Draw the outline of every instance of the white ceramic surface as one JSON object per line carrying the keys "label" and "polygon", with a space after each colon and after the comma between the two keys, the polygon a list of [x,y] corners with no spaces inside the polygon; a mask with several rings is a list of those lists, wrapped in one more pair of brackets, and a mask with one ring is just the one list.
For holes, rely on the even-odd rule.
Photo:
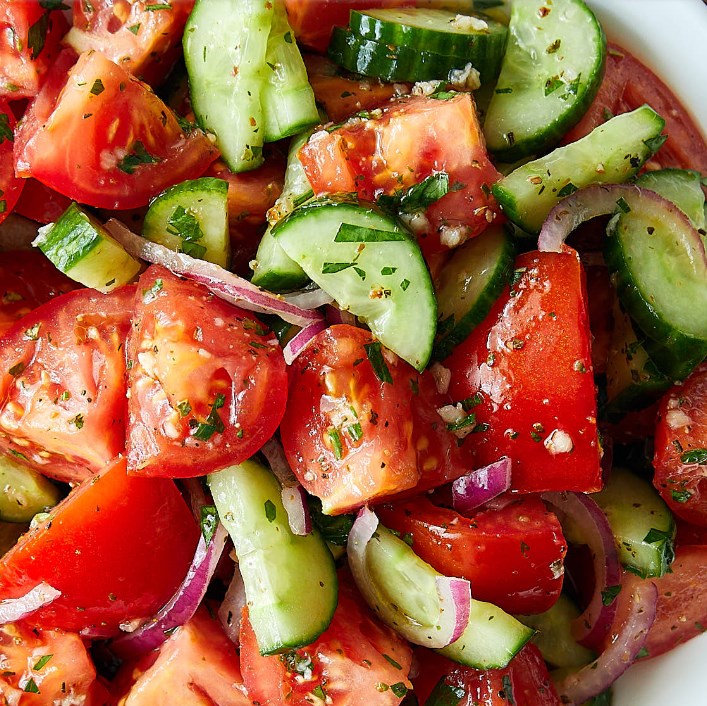
{"label": "white ceramic surface", "polygon": [[[669,85],[689,110],[707,137],[707,5],[700,0],[588,0],[602,22],[609,39],[615,41],[636,55]],[[634,666],[616,683],[614,706],[707,706],[707,633],[681,646],[664,656]]]}

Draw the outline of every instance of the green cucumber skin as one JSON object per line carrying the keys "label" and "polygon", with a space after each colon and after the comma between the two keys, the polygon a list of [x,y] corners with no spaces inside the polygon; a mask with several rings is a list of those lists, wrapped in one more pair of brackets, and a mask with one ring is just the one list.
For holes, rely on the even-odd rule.
{"label": "green cucumber skin", "polygon": [[[399,221],[371,204],[347,197],[325,197],[313,200],[302,205],[276,224],[272,232],[290,258],[296,262],[314,282],[335,298],[340,307],[365,320],[376,337],[387,347],[420,371],[424,369],[430,357],[436,328],[437,306],[429,273],[417,242]],[[341,226],[348,224],[391,234],[383,240],[371,242],[336,242],[335,237]],[[349,264],[349,266],[335,271],[324,272],[324,265]]]}
{"label": "green cucumber skin", "polygon": [[10,456],[0,455],[0,488],[4,489],[0,496],[0,522],[21,523],[30,522],[37,513],[44,512],[58,503],[61,497],[60,489],[45,477],[13,460]]}
{"label": "green cucumber skin", "polygon": [[[672,514],[667,506],[651,483],[622,468],[613,468],[604,489],[592,496],[606,515],[613,532],[621,563],[629,570],[643,578],[660,577],[667,572],[674,557],[673,550],[673,542],[676,532],[676,525]],[[657,530],[665,535],[665,542],[657,542],[649,543],[644,541],[651,529]]]}
{"label": "green cucumber skin", "polygon": [[[544,0],[525,0],[513,3],[509,32],[509,39],[497,86],[485,117],[484,131],[488,148],[499,161],[512,163],[526,156],[540,154],[555,144],[584,114],[596,95],[603,77],[606,52],[606,36],[591,11],[582,0],[555,0],[550,7]],[[574,51],[579,61],[589,59],[589,63],[580,67],[578,86],[571,93],[569,84],[547,93],[549,82],[560,78],[569,66],[563,51]],[[541,109],[549,97],[555,107],[546,118]],[[591,52],[580,44],[586,43],[581,34],[590,33]],[[577,33],[578,17],[586,18],[586,26]],[[561,42],[558,50],[552,51],[553,39]],[[563,17],[559,28],[553,26],[558,17]],[[573,34],[566,35],[567,28],[572,28]]]}
{"label": "green cucumber skin", "polygon": [[[492,186],[492,192],[510,220],[528,233],[538,234],[550,210],[561,198],[562,189],[572,185],[579,188],[592,184],[623,183],[629,180],[654,153],[649,140],[659,137],[665,125],[663,118],[646,105],[631,112],[616,116],[593,130],[590,134],[571,144],[557,148],[547,155],[522,165]],[[596,170],[601,164],[601,171]]]}
{"label": "green cucumber skin", "polygon": [[334,560],[326,544],[316,530],[305,536],[294,535],[290,529],[287,514],[282,504],[280,485],[270,470],[251,460],[207,476],[220,519],[233,541],[244,583],[250,621],[256,636],[261,654],[266,655],[311,644],[328,627],[337,605],[338,590]]}
{"label": "green cucumber skin", "polygon": [[253,284],[272,292],[278,293],[289,292],[304,286],[309,282],[309,277],[299,265],[287,255],[280,244],[272,234],[272,226],[268,226],[259,244],[255,259],[256,263],[253,276],[251,280]]}
{"label": "green cucumber skin", "polygon": [[39,246],[41,251],[45,254],[60,271],[65,273],[86,257],[91,251],[99,245],[101,238],[97,235],[102,230],[102,226],[94,219],[82,211],[76,203],[72,203],[54,224],[47,237]]}

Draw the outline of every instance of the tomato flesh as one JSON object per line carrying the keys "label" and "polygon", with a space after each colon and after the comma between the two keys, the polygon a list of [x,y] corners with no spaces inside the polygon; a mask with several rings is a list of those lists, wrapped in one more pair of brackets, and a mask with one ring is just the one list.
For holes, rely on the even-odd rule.
{"label": "tomato flesh", "polygon": [[15,177],[12,156],[13,152],[14,132],[16,121],[14,115],[7,102],[0,97],[0,224],[12,212],[21,194],[24,185],[24,181]]}
{"label": "tomato flesh", "polygon": [[104,471],[85,481],[51,511],[49,517],[21,537],[17,545],[0,559],[0,600],[22,596],[41,582],[46,582],[61,592],[61,596],[29,616],[27,622],[33,626],[85,632],[92,636],[106,637],[120,634],[119,625],[129,620],[149,618],[170,598],[186,574],[196,546],[198,529],[190,511],[173,482],[166,479],[144,479],[127,476],[125,459],[120,458]]}
{"label": "tomato flesh", "polygon": [[600,452],[597,435],[596,400],[589,341],[590,337],[583,272],[576,253],[529,252],[517,258],[513,285],[503,293],[486,318],[442,365],[451,370],[450,393],[455,401],[471,399],[478,403],[472,409],[482,430],[465,438],[463,447],[476,467],[485,466],[506,455],[513,460],[511,490],[524,493],[555,490],[596,491],[601,488]]}
{"label": "tomato flesh", "polygon": [[274,433],[284,413],[287,394],[287,375],[282,351],[274,335],[253,316],[216,297],[200,284],[178,278],[161,266],[152,266],[140,277],[131,336],[129,340],[128,465],[131,472],[139,475],[177,477],[201,475],[244,461],[257,451]]}

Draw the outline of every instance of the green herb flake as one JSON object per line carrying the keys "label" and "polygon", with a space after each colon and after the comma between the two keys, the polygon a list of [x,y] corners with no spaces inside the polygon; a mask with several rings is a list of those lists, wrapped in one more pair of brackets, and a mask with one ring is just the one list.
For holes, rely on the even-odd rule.
{"label": "green herb flake", "polygon": [[509,87],[506,87],[502,88],[496,88],[495,91],[496,94],[512,94],[513,92],[513,88]]}
{"label": "green herb flake", "polygon": [[142,290],[142,295],[143,303],[147,304],[150,303],[156,299],[158,293],[162,290],[164,285],[162,279],[158,278],[150,288]]}
{"label": "green herb flake", "polygon": [[654,154],[659,150],[668,138],[668,135],[660,135],[655,137],[646,139],[643,142],[648,149]]}
{"label": "green herb flake", "polygon": [[671,496],[674,501],[680,503],[684,503],[688,502],[691,498],[693,494],[689,491],[685,490],[681,491],[675,490],[671,490]]}
{"label": "green herb flake", "polygon": [[178,205],[174,210],[168,219],[166,231],[170,234],[179,237],[182,241],[178,250],[190,256],[201,259],[206,254],[206,247],[196,242],[204,238],[204,234],[196,217],[182,206]]}
{"label": "green herb flake", "polygon": [[205,505],[200,507],[200,528],[206,544],[209,544],[215,532],[218,522],[218,515],[216,507],[213,505]]}
{"label": "green herb flake", "polygon": [[163,3],[157,4],[146,5],[144,9],[151,12],[158,11],[168,10],[172,10],[172,5],[169,3]]}
{"label": "green herb flake", "polygon": [[267,520],[271,523],[275,521],[277,514],[277,509],[274,503],[269,499],[264,502],[265,515]]}
{"label": "green herb flake", "polygon": [[289,44],[292,44],[294,40],[293,39],[292,33],[288,31],[283,37],[284,41]]}
{"label": "green herb flake", "polygon": [[601,596],[603,606],[608,606],[612,604],[615,600],[622,588],[622,587],[619,583],[618,585],[608,586],[605,590],[601,591]]}
{"label": "green herb flake", "polygon": [[381,274],[382,276],[386,276],[394,274],[397,270],[397,267],[383,267],[381,270]]}
{"label": "green herb flake", "polygon": [[341,243],[395,242],[408,240],[406,236],[402,231],[386,231],[354,225],[342,222],[334,238],[334,242]]}
{"label": "green herb flake", "polygon": [[403,682],[399,682],[394,684],[390,685],[390,689],[396,697],[400,698],[404,697],[407,693],[408,689]]}
{"label": "green herb flake", "polygon": [[32,693],[39,694],[40,692],[39,688],[33,678],[30,678],[25,685],[23,691],[26,693]]}
{"label": "green herb flake", "polygon": [[14,136],[12,128],[10,126],[9,115],[5,113],[0,113],[0,145],[6,140],[10,142],[14,142]]}
{"label": "green herb flake", "polygon": [[690,464],[707,465],[707,448],[696,448],[682,453],[679,460],[684,464]]}
{"label": "green herb flake", "polygon": [[414,185],[403,191],[398,191],[394,194],[381,196],[378,200],[378,204],[386,210],[409,214],[415,213],[425,209],[446,195],[450,190],[449,175],[445,172],[440,172],[429,176],[419,183]]}
{"label": "green herb flake", "polygon": [[182,417],[186,417],[192,410],[192,408],[188,400],[182,400],[176,404],[176,407]]}
{"label": "green herb flake", "polygon": [[408,288],[410,284],[410,281],[407,279],[403,279],[400,285],[402,291],[406,291]]}
{"label": "green herb flake", "polygon": [[354,266],[354,262],[325,262],[322,267],[321,274],[334,274],[345,270]]}
{"label": "green herb flake", "polygon": [[401,670],[402,670],[402,666],[395,660],[387,654],[383,654],[384,659],[396,669]]}
{"label": "green herb flake", "polygon": [[78,414],[69,422],[71,423],[78,429],[82,429],[84,425],[84,418],[82,414]]}
{"label": "green herb flake", "polygon": [[39,335],[39,331],[42,323],[38,322],[24,332],[24,338],[28,340],[38,340]]}
{"label": "green herb flake", "polygon": [[332,449],[334,455],[337,460],[341,460],[343,457],[343,449],[341,437],[338,429],[332,427],[327,430],[327,434],[331,443]]}
{"label": "green herb flake", "polygon": [[5,213],[7,210],[7,201],[5,200],[0,200],[0,214]]}
{"label": "green herb flake", "polygon": [[104,92],[105,88],[101,78],[96,78],[90,90],[90,94],[97,96]]}
{"label": "green herb flake", "polygon": [[393,380],[388,367],[385,361],[382,350],[382,344],[377,341],[363,345],[376,377],[383,382],[392,384]]}
{"label": "green herb flake", "polygon": [[561,45],[561,39],[558,38],[548,46],[545,50],[547,54],[552,54],[556,53],[559,49]]}
{"label": "green herb flake", "polygon": [[41,17],[29,28],[27,38],[27,44],[30,51],[30,59],[35,60],[43,50],[49,25],[49,13],[43,13]]}
{"label": "green herb flake", "polygon": [[563,80],[558,76],[554,76],[546,80],[544,87],[544,95],[548,96],[555,92],[558,88],[564,85]]}
{"label": "green herb flake", "polygon": [[516,702],[514,696],[512,683],[511,678],[509,674],[505,674],[502,678],[502,691],[506,700],[510,706],[515,706]]}
{"label": "green herb flake", "polygon": [[210,439],[214,433],[223,433],[225,427],[221,418],[217,410],[223,407],[225,403],[225,395],[218,393],[216,396],[210,412],[205,422],[201,423],[197,423],[196,429],[193,436],[201,441],[206,441]]}
{"label": "green herb flake", "polygon": [[160,158],[150,154],[145,148],[144,144],[140,141],[136,141],[133,145],[130,152],[117,163],[117,168],[127,174],[132,175],[137,167],[141,165],[153,164],[161,162]]}
{"label": "green herb flake", "polygon": [[361,424],[357,422],[357,423],[348,426],[346,430],[349,435],[354,442],[358,441],[362,438],[363,434]]}
{"label": "green herb flake", "polygon": [[8,372],[12,377],[16,377],[20,375],[24,371],[26,366],[24,362],[20,362],[9,368]]}
{"label": "green herb flake", "polygon": [[137,23],[137,24],[129,26],[128,30],[135,35],[137,35],[140,29],[141,25],[141,23]]}
{"label": "green herb flake", "polygon": [[476,421],[475,413],[471,413],[455,422],[451,422],[446,425],[448,431],[458,431],[465,428],[469,426],[475,425]]}
{"label": "green herb flake", "polygon": [[34,664],[33,669],[34,671],[38,671],[42,669],[52,658],[54,654],[47,654],[49,655],[44,655]]}
{"label": "green herb flake", "polygon": [[625,214],[630,213],[631,209],[626,200],[621,196],[616,202],[618,208]]}
{"label": "green herb flake", "polygon": [[319,685],[312,690],[312,694],[322,701],[326,701],[326,695],[322,686],[320,685]]}
{"label": "green herb flake", "polygon": [[571,182],[569,182],[559,190],[557,195],[561,198],[568,196],[572,194],[578,190],[578,187]]}
{"label": "green herb flake", "polygon": [[649,656],[649,652],[647,648],[646,647],[642,647],[638,652],[636,655],[636,659],[641,659],[645,658]]}

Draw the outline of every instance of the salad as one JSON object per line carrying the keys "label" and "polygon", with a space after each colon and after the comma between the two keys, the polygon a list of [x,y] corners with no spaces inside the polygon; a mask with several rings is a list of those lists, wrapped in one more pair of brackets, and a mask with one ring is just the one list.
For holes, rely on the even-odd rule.
{"label": "salad", "polygon": [[625,49],[606,40],[603,27],[583,0],[450,2],[257,0],[14,2],[0,2],[0,245],[0,480],[0,693],[8,704],[382,704],[607,704],[615,681],[632,663],[654,658],[704,631],[707,604],[702,587],[707,545],[703,476],[707,455],[707,262],[705,251],[707,143],[665,84]]}

